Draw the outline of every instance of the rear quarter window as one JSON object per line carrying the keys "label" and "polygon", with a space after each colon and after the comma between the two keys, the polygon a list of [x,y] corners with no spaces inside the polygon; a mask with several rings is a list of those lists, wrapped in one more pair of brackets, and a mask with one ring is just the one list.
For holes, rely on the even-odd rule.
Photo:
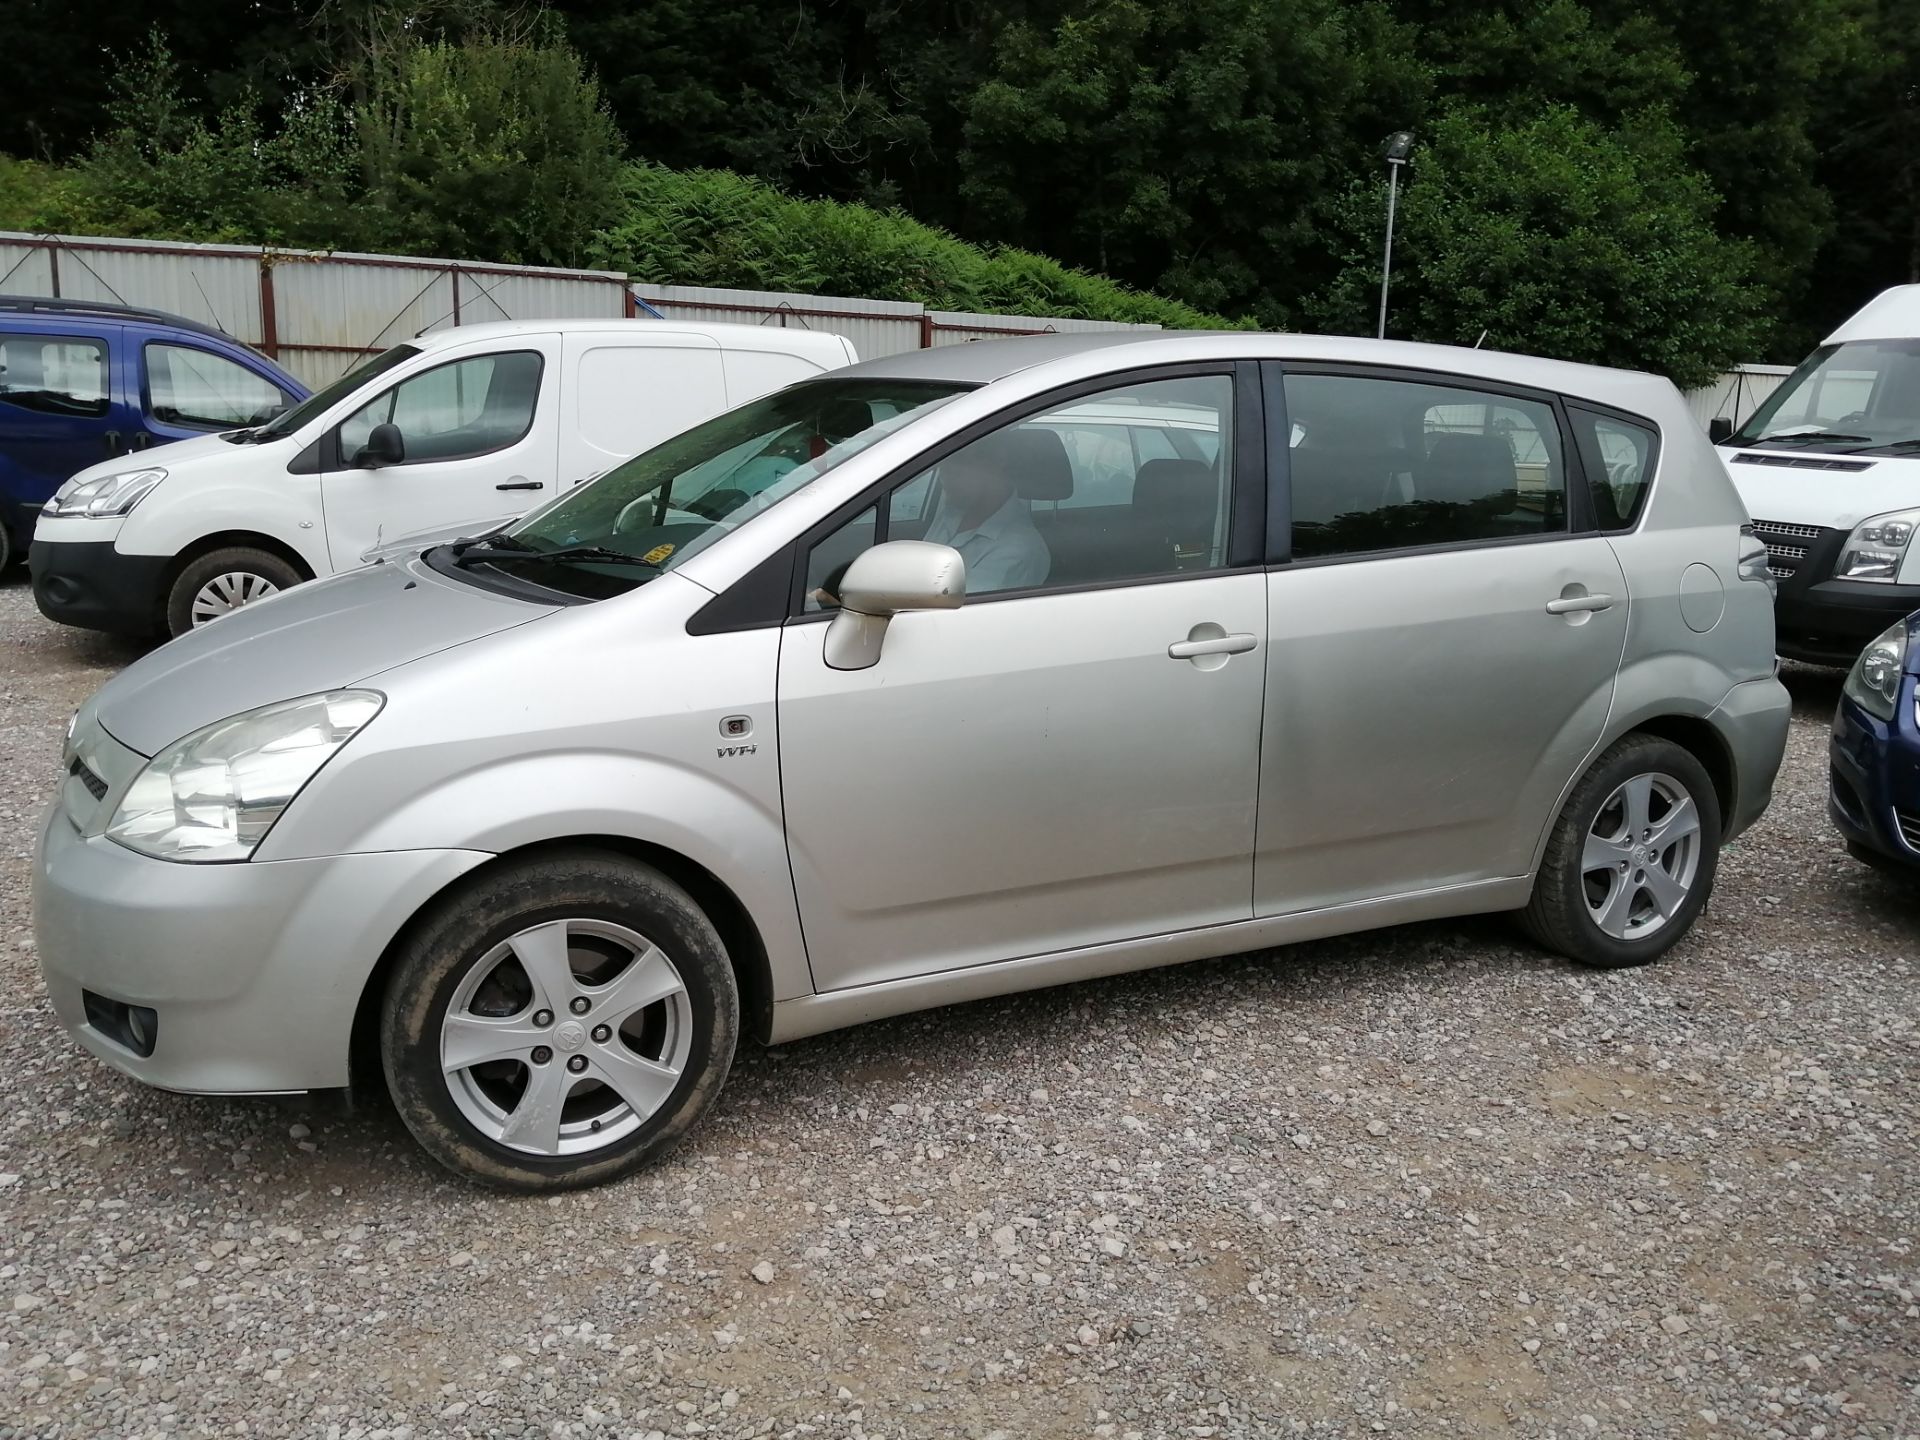
{"label": "rear quarter window", "polygon": [[1569,410],[1599,530],[1618,531],[1633,528],[1643,511],[1657,467],[1659,446],[1658,432],[1648,425],[1570,405]]}

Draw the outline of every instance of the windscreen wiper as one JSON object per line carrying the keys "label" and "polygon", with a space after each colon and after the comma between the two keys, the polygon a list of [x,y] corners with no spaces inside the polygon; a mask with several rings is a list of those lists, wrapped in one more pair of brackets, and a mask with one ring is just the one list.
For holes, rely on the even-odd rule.
{"label": "windscreen wiper", "polygon": [[1817,431],[1763,436],[1754,441],[1740,442],[1746,444],[1797,443],[1813,441],[1831,441],[1861,443],[1871,443],[1873,437],[1839,432]]}
{"label": "windscreen wiper", "polygon": [[[486,563],[502,561],[553,562],[570,560],[634,566],[660,572],[663,567],[635,555],[598,545],[582,545],[566,546],[551,550],[495,546],[490,543],[495,537],[482,537],[478,540],[456,542],[452,558],[455,564]],[[484,543],[488,547],[478,553],[473,552]]]}

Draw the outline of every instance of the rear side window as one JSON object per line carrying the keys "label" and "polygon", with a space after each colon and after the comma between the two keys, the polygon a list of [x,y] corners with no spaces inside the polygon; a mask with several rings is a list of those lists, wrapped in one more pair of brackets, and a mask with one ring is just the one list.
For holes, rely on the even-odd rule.
{"label": "rear side window", "polygon": [[1603,532],[1630,529],[1637,521],[1648,494],[1657,463],[1658,433],[1644,425],[1572,406],[1569,410],[1591,493],[1596,521]]}
{"label": "rear side window", "polygon": [[0,403],[44,414],[80,418],[98,418],[108,412],[108,349],[102,341],[77,337],[0,333]]}
{"label": "rear side window", "polygon": [[1291,436],[1289,457],[1293,555],[1302,559],[1415,547],[1440,546],[1565,533],[1567,526],[1564,456],[1554,410],[1545,403],[1458,386],[1373,377],[1288,374],[1284,382]]}
{"label": "rear side window", "polygon": [[184,426],[222,428],[262,423],[277,413],[289,400],[276,386],[235,361],[200,348],[152,342],[144,347],[148,410],[155,420]]}

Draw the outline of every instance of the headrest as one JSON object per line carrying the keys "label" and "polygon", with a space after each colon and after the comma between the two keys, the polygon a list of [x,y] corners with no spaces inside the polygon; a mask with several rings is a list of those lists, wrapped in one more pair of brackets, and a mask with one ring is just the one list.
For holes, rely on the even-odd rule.
{"label": "headrest", "polygon": [[1191,518],[1204,514],[1210,518],[1217,507],[1217,479],[1211,466],[1202,461],[1173,458],[1161,458],[1144,462],[1137,471],[1133,489],[1132,510],[1140,518]]}
{"label": "headrest", "polygon": [[1509,441],[1504,436],[1483,434],[1444,434],[1436,437],[1420,476],[1422,497],[1463,499],[1493,494],[1512,488],[1516,482],[1515,458]]}
{"label": "headrest", "polygon": [[871,407],[868,402],[849,397],[838,397],[824,406],[818,418],[816,427],[819,435],[832,445],[872,428],[873,420]]}
{"label": "headrest", "polygon": [[1016,427],[996,432],[980,440],[971,449],[979,464],[991,466],[1012,477],[1017,495],[1030,500],[1056,501],[1070,498],[1073,492],[1073,470],[1063,442],[1055,431],[1037,427]]}

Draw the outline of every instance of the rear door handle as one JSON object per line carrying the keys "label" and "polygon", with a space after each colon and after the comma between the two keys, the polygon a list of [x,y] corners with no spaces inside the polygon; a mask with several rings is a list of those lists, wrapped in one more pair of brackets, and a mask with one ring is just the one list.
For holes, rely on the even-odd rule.
{"label": "rear door handle", "polygon": [[1611,609],[1615,599],[1610,595],[1597,593],[1579,596],[1557,598],[1546,603],[1545,608],[1548,614],[1561,615],[1578,612],[1596,612]]}
{"label": "rear door handle", "polygon": [[1236,633],[1213,638],[1180,641],[1170,644],[1166,652],[1171,659],[1188,659],[1211,655],[1230,655],[1253,650],[1257,643],[1256,637],[1249,633]]}
{"label": "rear door handle", "polygon": [[520,478],[496,485],[496,490],[502,491],[525,490],[538,490],[544,488],[543,482],[536,482]]}

